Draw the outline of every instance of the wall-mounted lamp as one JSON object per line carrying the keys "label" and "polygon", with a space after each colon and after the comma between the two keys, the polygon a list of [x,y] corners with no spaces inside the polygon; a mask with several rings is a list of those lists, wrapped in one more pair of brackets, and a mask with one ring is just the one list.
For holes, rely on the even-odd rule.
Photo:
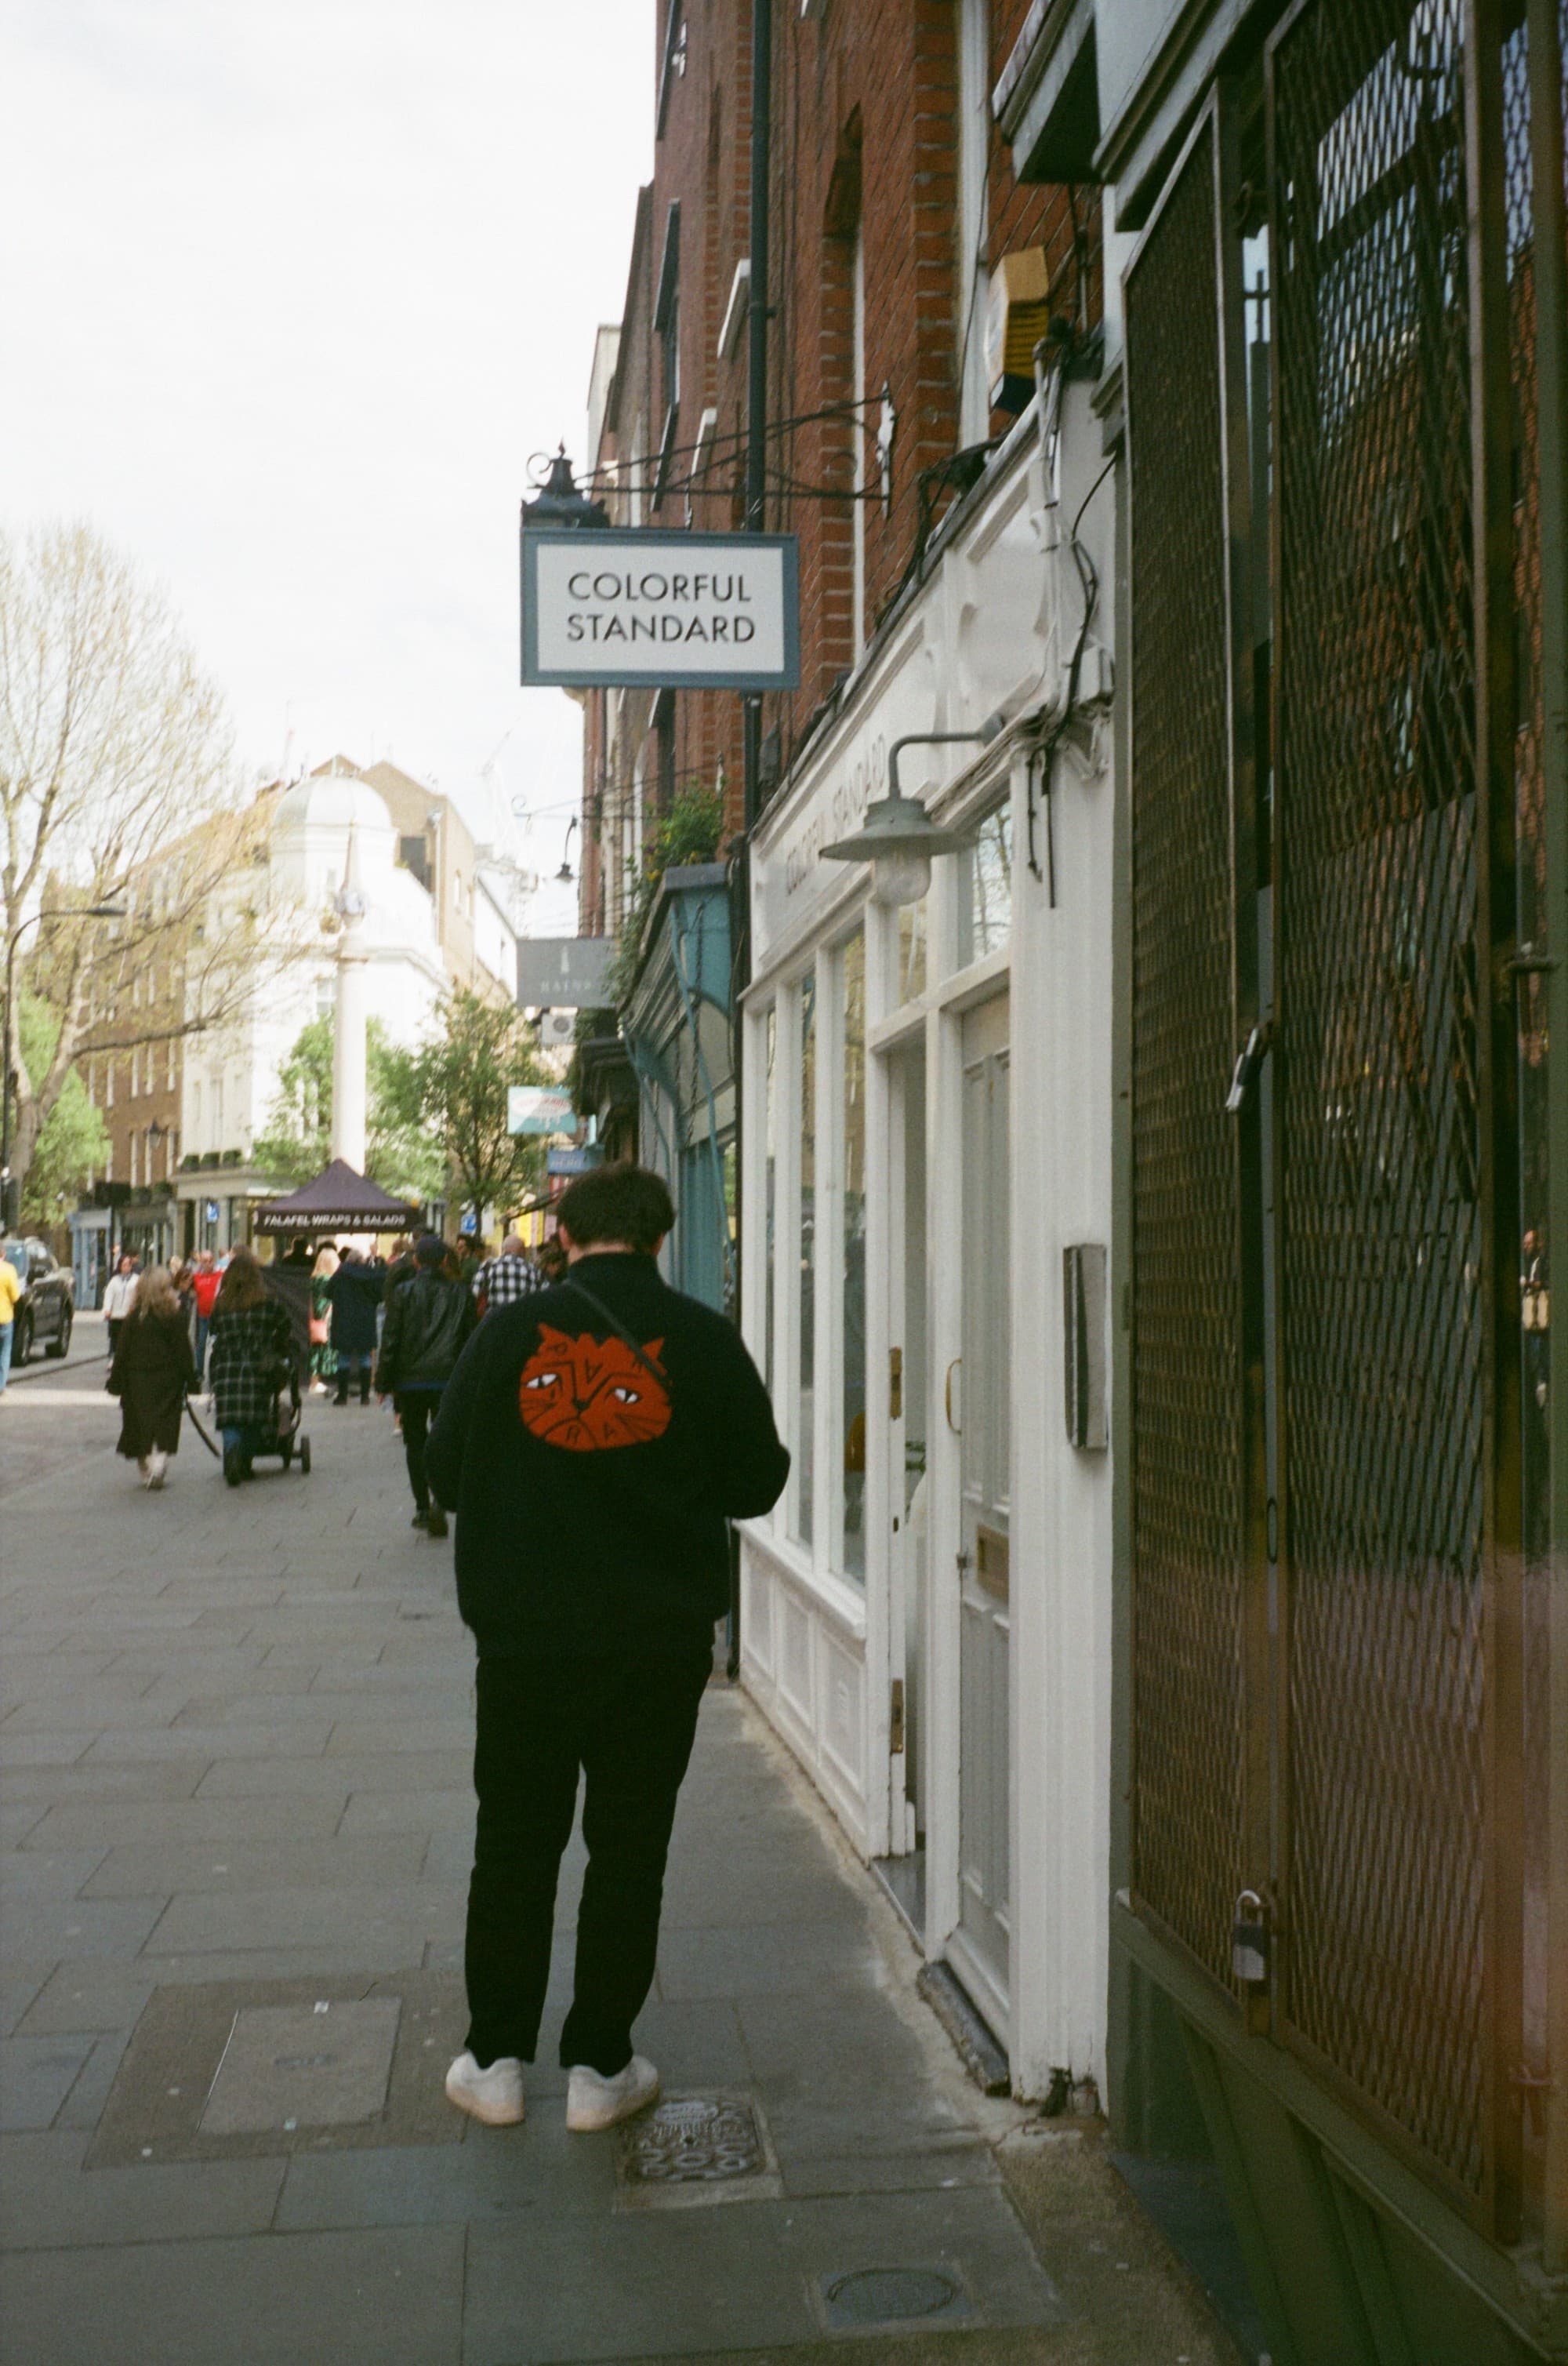
{"label": "wall-mounted lamp", "polygon": [[569,851],[572,837],[578,828],[577,817],[574,816],[569,823],[564,843],[562,862],[555,875],[556,883],[568,885],[574,883],[575,874],[570,862]]}
{"label": "wall-mounted lamp", "polygon": [[871,900],[890,909],[920,901],[929,886],[932,857],[959,851],[971,841],[970,829],[946,829],[932,822],[918,800],[902,795],[898,786],[898,761],[902,750],[911,745],[989,744],[1002,729],[1002,716],[994,714],[978,731],[911,734],[895,740],[889,751],[889,793],[868,806],[861,828],[848,838],[822,850],[823,859],[871,862]]}

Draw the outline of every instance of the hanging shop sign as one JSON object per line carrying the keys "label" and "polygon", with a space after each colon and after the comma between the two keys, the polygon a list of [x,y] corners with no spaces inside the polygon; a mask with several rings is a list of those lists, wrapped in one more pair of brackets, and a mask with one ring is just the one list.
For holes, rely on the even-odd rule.
{"label": "hanging shop sign", "polygon": [[508,1133],[512,1136],[551,1134],[574,1132],[577,1122],[572,1095],[567,1090],[537,1087],[509,1087],[508,1091]]}
{"label": "hanging shop sign", "polygon": [[617,948],[613,938],[575,936],[561,938],[521,938],[517,943],[517,1001],[522,1007],[550,1009],[592,1009],[606,1006],[609,997],[606,981]]}
{"label": "hanging shop sign", "polygon": [[603,1144],[594,1144],[570,1148],[551,1148],[546,1153],[547,1173],[550,1177],[574,1177],[592,1171],[604,1163],[605,1154]]}
{"label": "hanging shop sign", "polygon": [[522,682],[525,685],[655,687],[755,692],[795,689],[800,683],[798,555],[795,536],[638,530],[525,527],[522,533]]}

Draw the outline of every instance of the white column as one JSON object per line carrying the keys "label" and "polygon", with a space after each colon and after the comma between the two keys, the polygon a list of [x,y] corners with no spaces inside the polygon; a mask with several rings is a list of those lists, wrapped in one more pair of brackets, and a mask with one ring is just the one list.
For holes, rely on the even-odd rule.
{"label": "white column", "polygon": [[343,885],[337,901],[341,925],[338,945],[330,1155],[346,1162],[357,1173],[364,1173],[366,1155],[367,1088],[366,1031],[369,1015],[370,982],[365,951],[364,922],[365,905],[354,835],[351,829]]}

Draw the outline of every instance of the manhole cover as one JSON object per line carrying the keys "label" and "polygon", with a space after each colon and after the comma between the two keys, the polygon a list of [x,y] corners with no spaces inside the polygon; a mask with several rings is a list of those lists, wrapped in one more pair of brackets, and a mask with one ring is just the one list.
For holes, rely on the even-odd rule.
{"label": "manhole cover", "polygon": [[629,2187],[703,2184],[755,2176],[768,2168],[767,2151],[751,2105],[734,2097],[666,2101],[627,2126],[622,2137],[620,2168],[621,2181]]}
{"label": "manhole cover", "polygon": [[938,2268],[868,2268],[823,2279],[820,2287],[830,2328],[846,2328],[906,2322],[969,2314],[968,2300],[956,2276]]}
{"label": "manhole cover", "polygon": [[384,1998],[291,2006],[242,2008],[238,2011],[199,2124],[203,2135],[220,2135],[360,2123],[379,2115],[385,2105],[400,2012],[398,1999]]}

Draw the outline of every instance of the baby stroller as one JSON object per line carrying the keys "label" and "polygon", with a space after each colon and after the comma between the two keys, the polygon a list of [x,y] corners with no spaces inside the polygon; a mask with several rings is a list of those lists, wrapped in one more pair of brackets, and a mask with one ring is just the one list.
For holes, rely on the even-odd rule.
{"label": "baby stroller", "polygon": [[[308,1476],[311,1467],[310,1437],[301,1433],[301,1398],[297,1367],[281,1363],[269,1367],[262,1378],[267,1391],[267,1414],[256,1426],[257,1436],[249,1459],[277,1455],[287,1470],[297,1458],[302,1473]],[[243,1475],[237,1456],[232,1462],[222,1448],[208,1435],[187,1397],[185,1412],[209,1452],[223,1461],[225,1475],[232,1486]]]}
{"label": "baby stroller", "polygon": [[277,1455],[286,1471],[297,1459],[302,1474],[308,1475],[311,1469],[311,1439],[301,1431],[301,1394],[297,1366],[274,1366],[267,1374],[271,1386],[269,1416],[260,1425],[261,1435],[252,1459]]}

